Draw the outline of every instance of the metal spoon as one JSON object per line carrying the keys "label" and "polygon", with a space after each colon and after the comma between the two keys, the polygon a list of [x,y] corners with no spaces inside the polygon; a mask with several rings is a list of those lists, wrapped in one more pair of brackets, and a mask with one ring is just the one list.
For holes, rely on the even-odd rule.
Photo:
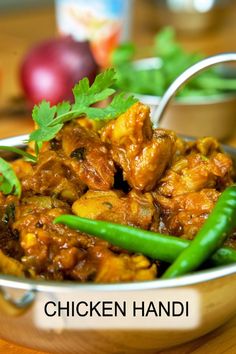
{"label": "metal spoon", "polygon": [[162,97],[158,106],[156,110],[154,111],[152,120],[154,128],[157,128],[161,122],[163,118],[164,113],[168,105],[171,100],[175,95],[180,88],[192,78],[196,74],[214,65],[223,63],[236,61],[236,53],[223,53],[221,54],[215,55],[204,59],[198,62],[187,69],[183,73],[177,77],[173,83],[171,84]]}

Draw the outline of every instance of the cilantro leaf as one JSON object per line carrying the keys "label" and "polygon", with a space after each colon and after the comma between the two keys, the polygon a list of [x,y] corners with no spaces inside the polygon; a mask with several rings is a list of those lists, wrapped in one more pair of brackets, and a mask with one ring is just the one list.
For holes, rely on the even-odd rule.
{"label": "cilantro leaf", "polygon": [[155,54],[163,59],[167,59],[171,58],[172,59],[172,64],[174,63],[173,59],[174,59],[179,56],[183,57],[185,54],[181,46],[175,39],[175,30],[171,27],[166,27],[156,35],[154,41],[154,48]]}
{"label": "cilantro leaf", "polygon": [[58,124],[54,126],[52,126],[40,127],[40,128],[32,132],[30,135],[29,141],[36,141],[41,143],[42,142],[48,141],[54,138],[55,136],[60,130],[63,126],[63,124]]}
{"label": "cilantro leaf", "polygon": [[130,106],[134,104],[137,100],[132,97],[128,97],[122,94],[115,96],[110,104],[104,108],[90,107],[94,104],[104,100],[115,93],[115,90],[110,86],[114,86],[116,78],[116,74],[115,70],[111,68],[103,72],[96,77],[92,85],[89,84],[88,78],[84,78],[73,88],[74,100],[74,104],[71,105],[69,102],[63,102],[55,106],[50,107],[50,103],[44,100],[40,104],[35,106],[32,113],[33,119],[37,125],[37,129],[30,134],[29,141],[35,141],[35,147],[36,155],[38,155],[38,151],[43,142],[53,139],[63,126],[64,123],[73,119],[86,115],[91,119],[104,120],[112,119],[125,112]]}
{"label": "cilantro leaf", "polygon": [[10,194],[12,193],[20,197],[21,193],[21,185],[11,165],[2,158],[0,158],[0,191],[1,191],[5,194]]}
{"label": "cilantro leaf", "polygon": [[44,100],[38,105],[34,106],[34,108],[32,114],[33,120],[37,123],[38,129],[37,129],[30,134],[29,141],[35,141],[38,143],[51,140],[61,128],[62,128],[63,124],[59,124],[51,126],[49,125],[53,123],[55,115],[57,111],[59,108],[59,112],[63,110],[64,112],[65,110],[65,105],[63,104],[58,108],[54,106],[50,107],[50,103]]}
{"label": "cilantro leaf", "polygon": [[114,89],[108,88],[113,85],[115,81],[115,73],[114,69],[109,69],[104,72],[98,75],[95,80],[91,86],[89,86],[89,82],[88,78],[82,79],[73,89],[73,91],[75,102],[74,106],[73,104],[73,109],[81,109],[81,107],[87,107],[93,104],[103,100],[112,95],[115,91]]}
{"label": "cilantro leaf", "polygon": [[62,102],[57,105],[57,112],[56,110],[57,116],[58,116],[66,114],[71,110],[71,106],[69,102],[65,101]]}
{"label": "cilantro leaf", "polygon": [[113,51],[112,56],[112,62],[115,66],[119,66],[128,62],[134,59],[134,54],[135,56],[136,49],[134,44],[130,42],[126,42],[126,43],[119,44],[121,45]]}
{"label": "cilantro leaf", "polygon": [[124,93],[121,93],[113,97],[111,104],[104,108],[95,108],[91,107],[87,108],[86,113],[89,118],[96,120],[110,120],[115,118],[123,113],[127,111],[127,109],[139,100],[136,99],[132,96],[127,97]]}
{"label": "cilantro leaf", "polygon": [[42,126],[48,125],[53,121],[57,108],[56,106],[50,107],[50,103],[44,100],[38,105],[35,105],[33,109],[32,115],[33,119],[38,125],[39,127]]}

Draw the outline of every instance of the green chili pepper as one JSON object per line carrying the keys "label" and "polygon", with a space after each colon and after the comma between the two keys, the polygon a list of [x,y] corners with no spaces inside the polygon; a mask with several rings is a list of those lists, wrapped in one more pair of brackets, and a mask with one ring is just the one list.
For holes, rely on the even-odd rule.
{"label": "green chili pepper", "polygon": [[[185,240],[177,237],[160,234],[128,226],[102,221],[93,220],[71,215],[61,215],[54,220],[54,223],[62,223],[73,229],[79,230],[88,234],[96,236],[105,240],[112,244],[132,252],[141,253],[151,258],[171,263],[191,244],[191,241]],[[228,264],[236,262],[236,251],[230,248],[225,247],[218,250],[211,258],[211,263],[214,265],[219,265]]]}
{"label": "green chili pepper", "polygon": [[227,188],[221,195],[212,212],[188,248],[182,252],[172,265],[166,271],[163,276],[165,279],[179,276],[195,270],[211,256],[217,249],[221,247],[230,231],[236,226],[236,185]]}

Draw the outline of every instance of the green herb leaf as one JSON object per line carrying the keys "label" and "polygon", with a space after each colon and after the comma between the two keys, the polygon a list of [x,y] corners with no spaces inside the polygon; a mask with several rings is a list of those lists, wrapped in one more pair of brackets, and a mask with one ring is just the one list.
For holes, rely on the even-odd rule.
{"label": "green herb leaf", "polygon": [[[29,141],[34,141],[38,143],[42,143],[42,142],[51,140],[62,127],[64,125],[60,124],[61,123],[51,126],[52,122],[53,123],[55,115],[57,111],[57,107],[56,106],[50,107],[50,103],[44,100],[40,103],[40,104],[35,106],[32,113],[33,120],[37,123],[38,127],[38,129],[37,129],[30,134]],[[65,112],[65,108],[63,104],[59,107],[59,112],[61,111]]]}
{"label": "green herb leaf", "polygon": [[50,103],[44,100],[38,105],[34,106],[32,114],[33,120],[37,123],[39,127],[42,126],[46,126],[50,124],[53,121],[57,108],[56,106],[50,107]]}
{"label": "green herb leaf", "polygon": [[112,55],[112,63],[116,66],[122,65],[123,64],[129,61],[133,60],[135,52],[135,46],[133,43],[127,42],[126,43],[122,43],[119,47],[115,49]]}
{"label": "green herb leaf", "polygon": [[92,105],[106,99],[115,93],[115,90],[110,86],[114,86],[116,78],[116,74],[115,70],[111,68],[98,75],[92,85],[90,86],[88,78],[84,78],[73,88],[74,100],[74,104],[72,105],[68,102],[63,102],[55,106],[50,107],[50,103],[46,101],[42,101],[40,104],[35,106],[33,110],[32,116],[38,127],[35,131],[30,134],[29,141],[35,141],[35,150],[37,155],[42,142],[48,141],[54,138],[63,126],[64,123],[75,118],[86,115],[91,119],[102,120],[112,119],[125,112],[130,106],[134,104],[137,100],[132,97],[126,97],[121,94],[115,96],[110,104],[106,108],[89,107]]}
{"label": "green herb leaf", "polygon": [[165,27],[164,29],[157,34],[154,40],[154,50],[156,55],[162,58],[172,58],[180,55],[184,55],[183,50],[179,43],[176,42],[175,37],[175,32],[173,28],[171,27]]}
{"label": "green herb leaf", "polygon": [[73,110],[81,110],[82,107],[87,107],[98,102],[103,100],[112,95],[116,91],[110,87],[115,83],[115,73],[114,69],[109,69],[104,72],[98,75],[95,80],[91,87],[89,86],[89,82],[88,78],[83,78],[73,89],[73,91],[75,102],[73,106]]}
{"label": "green herb leaf", "polygon": [[55,135],[59,132],[63,125],[64,124],[58,124],[54,126],[48,126],[44,127],[42,126],[38,129],[31,133],[30,136],[29,141],[43,142],[48,141],[54,138]]}
{"label": "green herb leaf", "polygon": [[95,108],[91,107],[87,108],[86,113],[87,114],[89,118],[96,120],[110,120],[115,118],[123,113],[127,111],[128,108],[138,101],[137,99],[132,96],[127,97],[124,93],[121,93],[113,97],[111,104],[104,108]]}
{"label": "green herb leaf", "polygon": [[14,194],[20,197],[21,193],[21,185],[11,165],[2,158],[0,158],[0,191],[1,191],[5,194]]}
{"label": "green herb leaf", "polygon": [[64,102],[58,104],[57,107],[57,116],[63,115],[68,113],[71,109],[71,106],[69,102],[65,101],[62,101]]}

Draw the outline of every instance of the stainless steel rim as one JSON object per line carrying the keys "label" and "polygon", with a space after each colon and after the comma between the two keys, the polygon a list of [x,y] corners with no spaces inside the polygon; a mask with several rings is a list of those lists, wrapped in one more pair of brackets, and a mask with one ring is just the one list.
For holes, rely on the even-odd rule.
{"label": "stainless steel rim", "polygon": [[19,278],[12,276],[0,275],[0,287],[4,287],[24,290],[29,291],[65,292],[78,291],[117,291],[140,290],[149,290],[180,287],[193,285],[232,275],[236,273],[236,264],[230,265],[202,271],[177,278],[165,280],[159,279],[141,282],[106,284],[82,283],[78,283],[66,281],[55,281],[35,280]]}

